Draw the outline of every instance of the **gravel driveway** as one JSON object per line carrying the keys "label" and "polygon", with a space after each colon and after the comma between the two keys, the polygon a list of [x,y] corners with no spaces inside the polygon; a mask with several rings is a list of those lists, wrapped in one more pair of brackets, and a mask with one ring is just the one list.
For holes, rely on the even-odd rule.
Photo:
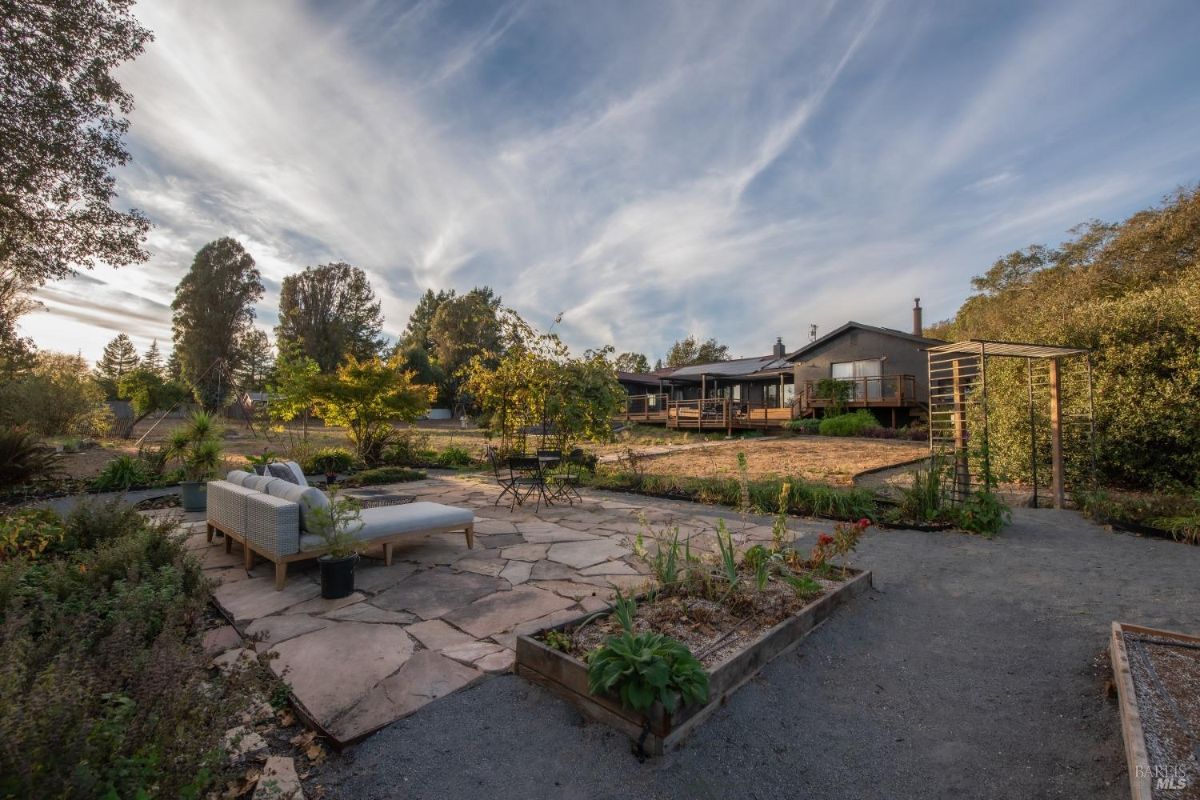
{"label": "gravel driveway", "polygon": [[497,678],[434,703],[330,761],[318,779],[334,798],[425,798],[486,800],[548,798],[1117,798],[1129,797],[1116,703],[1103,694],[1108,674],[1105,652],[1110,621],[1118,619],[1194,632],[1200,631],[1200,547],[1110,533],[1069,512],[1016,509],[1013,524],[993,542],[956,533],[871,532],[856,562],[875,571],[875,590],[839,611],[796,650],[771,664],[696,731],[678,751],[640,765],[630,754],[628,740],[600,724],[586,722],[571,707],[514,675]]}

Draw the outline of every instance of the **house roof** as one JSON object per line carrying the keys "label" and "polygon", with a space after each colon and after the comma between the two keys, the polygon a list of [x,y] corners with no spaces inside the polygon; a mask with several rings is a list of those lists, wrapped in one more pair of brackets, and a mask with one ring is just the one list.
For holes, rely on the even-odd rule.
{"label": "house roof", "polygon": [[664,380],[667,376],[653,373],[637,373],[618,371],[617,376],[619,381],[629,383],[636,383],[656,386]]}
{"label": "house roof", "polygon": [[869,331],[925,345],[937,345],[944,344],[943,340],[934,339],[888,328],[868,325],[854,321],[849,321],[841,326],[792,352],[784,357],[785,361],[790,362],[808,352],[816,349],[852,329],[857,329]]}

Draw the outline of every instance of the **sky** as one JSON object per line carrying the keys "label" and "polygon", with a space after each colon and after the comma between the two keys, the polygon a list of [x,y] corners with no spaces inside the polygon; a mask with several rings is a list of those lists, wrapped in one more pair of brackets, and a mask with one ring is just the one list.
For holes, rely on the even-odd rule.
{"label": "sky", "polygon": [[489,285],[526,319],[546,330],[561,311],[557,332],[575,349],[607,345],[656,357],[687,333],[727,342],[733,356],[764,355],[779,335],[790,349],[848,320],[908,330],[913,297],[921,296],[927,322],[950,317],[970,291],[970,280],[1008,252],[1035,243],[1055,244],[1086,219],[1116,221],[1200,179],[1200,2],[1003,2],[757,2],[637,0],[602,2],[275,2],[143,0],[134,11],[157,38],[118,75],[136,100],[127,142],[133,161],[118,172],[119,206],[141,208],[154,223],[147,262],[117,270],[101,267],[43,288],[43,308],[21,322],[40,347],[97,357],[106,341],[124,331],[143,349],[155,338],[169,347],[171,297],[198,248],[221,235],[237,237],[257,261],[266,287],[256,322],[269,331],[276,323],[280,281],[307,266],[341,260],[365,269],[384,307],[386,334],[397,336],[423,290]]}

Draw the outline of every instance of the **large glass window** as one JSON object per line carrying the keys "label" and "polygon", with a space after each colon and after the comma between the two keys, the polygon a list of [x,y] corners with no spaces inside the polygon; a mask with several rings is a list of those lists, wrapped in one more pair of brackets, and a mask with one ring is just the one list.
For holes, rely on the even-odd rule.
{"label": "large glass window", "polygon": [[854,361],[833,363],[831,367],[831,377],[838,380],[852,381],[854,388],[851,399],[858,402],[865,400],[872,401],[879,401],[882,396],[882,359],[866,359]]}

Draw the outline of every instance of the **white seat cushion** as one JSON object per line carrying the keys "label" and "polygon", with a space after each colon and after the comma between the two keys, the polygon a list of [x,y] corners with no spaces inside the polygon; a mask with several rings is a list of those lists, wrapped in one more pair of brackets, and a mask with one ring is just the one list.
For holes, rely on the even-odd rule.
{"label": "white seat cushion", "polygon": [[247,479],[255,476],[251,473],[241,470],[233,470],[228,473],[225,480],[239,486],[244,486]]}
{"label": "white seat cushion", "polygon": [[280,479],[271,478],[266,490],[267,494],[298,504],[300,508],[300,526],[303,531],[310,530],[312,512],[316,509],[327,509],[331,506],[328,496],[315,487],[300,486]]}
{"label": "white seat cushion", "polygon": [[[365,541],[411,532],[419,533],[433,529],[463,527],[473,522],[475,513],[471,510],[429,502],[415,502],[407,504],[363,509],[359,515],[364,525],[356,534],[356,538]],[[309,534],[301,537],[300,546],[302,550],[324,547],[324,541],[320,536]]]}

